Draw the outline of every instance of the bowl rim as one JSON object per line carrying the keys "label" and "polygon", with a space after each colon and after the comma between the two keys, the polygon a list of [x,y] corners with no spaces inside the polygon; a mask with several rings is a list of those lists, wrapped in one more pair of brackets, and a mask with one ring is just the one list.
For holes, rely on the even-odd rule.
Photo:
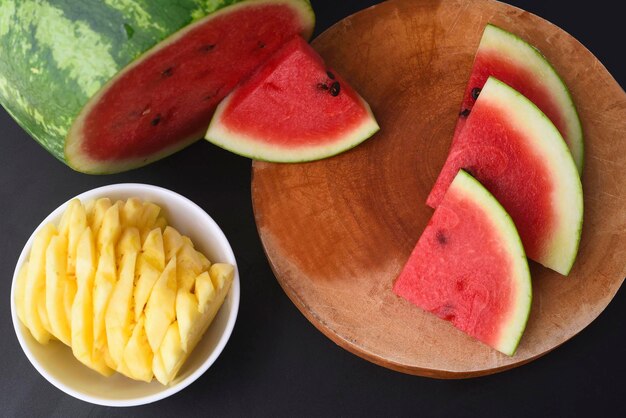
{"label": "bowl rim", "polygon": [[[219,226],[207,212],[190,199],[178,193],[160,186],[143,183],[116,183],[94,188],[81,193],[69,199],[60,205],[41,221],[28,238],[18,258],[12,280],[10,295],[10,305],[13,327],[22,350],[35,369],[49,382],[58,389],[73,397],[86,402],[103,406],[122,407],[138,406],[155,402],[168,397],[184,389],[200,377],[217,359],[225,347],[233,331],[238,314],[240,299],[240,285],[239,272],[234,253],[228,240]],[[154,192],[174,201],[178,200],[189,209],[197,212],[204,220],[227,255],[227,259],[222,261],[231,263],[235,268],[235,274],[228,297],[232,297],[232,302],[225,328],[213,350],[196,370],[183,379],[170,386],[163,386],[163,390],[156,393],[129,399],[119,400],[89,395],[75,390],[56,378],[49,374],[41,363],[30,350],[24,338],[22,325],[18,318],[14,300],[15,289],[18,273],[31,249],[35,234],[45,225],[59,218],[71,200],[78,199],[84,202],[95,197],[108,197],[106,193],[128,193],[134,190]]]}

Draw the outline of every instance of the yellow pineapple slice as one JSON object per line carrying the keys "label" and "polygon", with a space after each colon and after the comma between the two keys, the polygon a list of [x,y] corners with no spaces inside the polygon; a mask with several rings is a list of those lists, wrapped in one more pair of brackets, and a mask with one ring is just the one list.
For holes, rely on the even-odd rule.
{"label": "yellow pineapple slice", "polygon": [[97,249],[101,252],[103,248],[109,243],[113,243],[115,245],[121,233],[120,212],[120,204],[115,204],[108,208],[103,216],[102,223],[97,236]]}
{"label": "yellow pineapple slice", "polygon": [[47,224],[37,233],[34,239],[29,258],[29,267],[27,271],[26,280],[24,291],[24,323],[29,329],[34,338],[40,343],[45,344],[50,340],[51,334],[49,328],[49,322],[47,317],[45,297],[45,253],[51,239],[57,233],[57,229],[51,224]]}
{"label": "yellow pineapple slice", "polygon": [[163,233],[163,242],[165,253],[165,259],[168,263],[177,253],[182,246],[183,242],[181,234],[175,229],[167,225]]}
{"label": "yellow pineapple slice", "polygon": [[166,385],[170,383],[175,377],[186,358],[186,354],[183,350],[181,344],[179,331],[177,322],[173,322],[168,328],[159,349],[160,359],[162,364],[163,370],[159,370],[159,374],[155,373],[155,376],[159,382]]}
{"label": "yellow pineapple slice", "polygon": [[117,370],[123,359],[123,351],[131,335],[132,329],[132,301],[135,266],[137,257],[137,253],[128,252],[123,259],[119,272],[119,279],[114,288],[109,301],[105,315],[105,324],[108,350],[110,357]]}
{"label": "yellow pineapple slice", "polygon": [[141,244],[139,230],[135,227],[126,227],[122,229],[122,232],[117,244],[116,249],[116,255],[117,265],[121,266],[123,258],[128,254],[137,253],[141,250]]}
{"label": "yellow pineapple slice", "polygon": [[202,262],[198,256],[198,252],[194,249],[193,244],[188,237],[183,236],[182,238],[183,244],[178,251],[176,256],[177,260],[177,275],[178,287],[189,291],[192,287],[197,276],[202,270]]}
{"label": "yellow pineapple slice", "polygon": [[138,321],[143,312],[145,306],[148,300],[153,287],[157,280],[159,279],[161,272],[149,262],[145,260],[143,253],[140,253],[137,262],[137,268],[138,278],[134,290],[134,317],[135,321]]}
{"label": "yellow pineapple slice", "polygon": [[200,313],[205,313],[211,302],[215,299],[216,291],[208,271],[206,271],[197,276],[195,283],[194,289],[198,302],[198,309]]}
{"label": "yellow pineapple slice", "polygon": [[177,293],[176,304],[176,318],[180,335],[180,342],[183,351],[188,351],[188,340],[189,336],[194,334],[198,331],[194,328],[202,327],[200,319],[201,315],[198,306],[198,300],[195,295],[183,289],[179,288]]}
{"label": "yellow pineapple slice", "polygon": [[146,321],[145,326],[148,339],[153,352],[157,351],[169,326],[175,320],[175,306],[177,289],[176,280],[176,257],[174,257],[167,265],[153,287],[145,308]]}
{"label": "yellow pineapple slice", "polygon": [[99,198],[94,202],[93,207],[89,210],[86,209],[87,213],[87,221],[90,226],[95,237],[97,237],[99,233],[101,227],[106,213],[111,206],[111,202],[109,198]]}
{"label": "yellow pineapple slice", "polygon": [[86,366],[106,376],[112,372],[103,361],[93,358],[93,290],[94,280],[97,268],[97,257],[94,237],[90,227],[87,227],[81,236],[76,249],[76,273],[77,291],[72,305],[71,318],[71,345],[74,356]]}
{"label": "yellow pineapple slice", "polygon": [[144,202],[141,216],[138,222],[138,226],[140,230],[148,232],[157,227],[156,222],[162,209],[157,205],[150,202]]}
{"label": "yellow pineapple slice", "polygon": [[117,268],[115,258],[114,244],[110,241],[101,251],[95,276],[93,292],[93,344],[92,357],[93,359],[108,366],[111,374],[115,365],[111,359],[108,350],[106,332],[105,316],[110,298],[117,281]]}
{"label": "yellow pineapple slice", "polygon": [[134,327],[130,338],[124,350],[123,359],[131,378],[148,382],[152,380],[153,374],[152,369],[153,357],[153,353],[148,342],[145,330],[145,316],[142,314]]}
{"label": "yellow pineapple slice", "polygon": [[165,228],[166,228],[168,224],[166,218],[162,216],[159,216],[155,222],[154,226],[152,227],[161,229],[163,232]]}
{"label": "yellow pineapple slice", "polygon": [[[76,261],[76,254],[78,242],[87,226],[87,220],[86,213],[82,204],[78,200],[73,200],[71,203],[71,214],[68,221],[69,222],[68,226],[67,272],[68,275],[75,275]],[[78,202],[77,204],[73,204],[74,202]]]}
{"label": "yellow pineapple slice", "polygon": [[67,208],[64,210],[57,228],[59,235],[64,235],[67,239],[69,235],[70,220],[73,211],[76,206],[81,205],[81,202],[77,199],[72,199],[68,204]]}
{"label": "yellow pineapple slice", "polygon": [[163,237],[161,229],[157,228],[151,230],[144,241],[142,249],[143,256],[146,261],[150,263],[161,272],[165,267],[165,258]]}
{"label": "yellow pineapple slice", "polygon": [[67,315],[65,306],[66,290],[69,280],[66,273],[67,255],[67,240],[65,236],[61,235],[55,235],[51,239],[46,251],[45,287],[46,291],[46,296],[45,300],[47,313],[51,329],[53,335],[65,344],[69,346],[71,342],[70,319]]}
{"label": "yellow pineapple slice", "polygon": [[153,354],[152,369],[154,376],[158,381],[164,385],[167,385],[171,380],[167,374],[164,367],[160,352],[158,351]]}
{"label": "yellow pineapple slice", "polygon": [[209,259],[203,254],[199,251],[196,251],[198,259],[199,259],[201,266],[201,271],[208,271],[211,266],[211,263]]}
{"label": "yellow pineapple slice", "polygon": [[22,323],[26,326],[24,301],[25,297],[26,280],[28,272],[28,261],[25,261],[20,270],[17,277],[16,288],[14,297],[16,297],[14,301],[18,318]]}
{"label": "yellow pineapple slice", "polygon": [[123,206],[120,216],[121,223],[123,228],[130,227],[139,227],[140,220],[142,216],[143,210],[143,202],[138,198],[132,197],[127,199]]}

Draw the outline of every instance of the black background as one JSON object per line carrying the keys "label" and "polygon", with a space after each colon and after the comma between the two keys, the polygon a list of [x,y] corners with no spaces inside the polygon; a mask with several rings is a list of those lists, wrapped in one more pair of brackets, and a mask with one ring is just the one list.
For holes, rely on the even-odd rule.
{"label": "black background", "polygon": [[[623,289],[594,323],[561,347],[534,362],[500,374],[475,379],[445,381],[405,375],[369,363],[341,349],[316,330],[291,303],[275,279],[266,260],[255,227],[250,198],[250,160],[225,152],[203,140],[175,155],[147,167],[119,175],[91,176],[77,173],[59,163],[17,126],[3,109],[0,116],[0,292],[5,297],[0,307],[0,416],[308,416],[578,416],[607,414],[626,417],[626,385],[619,379],[626,374],[626,296]],[[178,394],[153,404],[131,408],[108,408],[88,404],[65,395],[40,376],[21,351],[11,323],[9,297],[14,265],[27,238],[43,218],[61,203],[87,189],[119,182],[142,182],[166,187],[183,194],[202,206],[220,225],[231,242],[239,264],[242,292],[238,321],[228,345],[214,365],[200,379]],[[624,22],[619,1],[528,1],[509,2],[544,18],[563,28],[594,53],[623,87],[626,82],[624,59]],[[312,1],[317,17],[316,34],[350,14],[377,2],[360,0]]]}

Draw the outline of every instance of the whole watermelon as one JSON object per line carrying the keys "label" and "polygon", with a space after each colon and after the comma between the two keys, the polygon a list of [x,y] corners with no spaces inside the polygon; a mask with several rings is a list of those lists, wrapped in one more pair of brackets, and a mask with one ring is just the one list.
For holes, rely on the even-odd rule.
{"label": "whole watermelon", "polygon": [[57,158],[76,170],[89,173],[109,173],[123,171],[149,163],[172,153],[202,137],[207,128],[214,110],[223,97],[285,42],[297,33],[308,39],[313,31],[314,17],[308,0],[18,0],[0,0],[0,102],[12,117],[46,149]]}

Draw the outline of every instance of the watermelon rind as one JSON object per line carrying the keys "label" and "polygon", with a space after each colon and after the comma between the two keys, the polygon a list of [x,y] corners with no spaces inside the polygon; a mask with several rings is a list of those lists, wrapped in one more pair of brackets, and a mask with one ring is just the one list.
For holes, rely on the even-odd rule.
{"label": "watermelon rind", "polygon": [[287,163],[307,162],[334,156],[358,145],[376,133],[380,128],[367,102],[359,97],[361,103],[366,111],[366,115],[359,125],[350,130],[347,134],[325,139],[322,144],[308,146],[288,147],[266,141],[262,138],[258,138],[239,132],[234,131],[221,122],[223,113],[228,107],[233,96],[229,95],[218,106],[205,137],[211,143],[239,155],[260,161]]}
{"label": "watermelon rind", "polygon": [[479,51],[494,51],[507,60],[514,63],[521,68],[525,68],[533,73],[536,79],[541,81],[551,93],[556,101],[565,119],[566,131],[562,134],[567,143],[579,173],[582,174],[584,162],[584,142],[582,125],[571,94],[566,84],[553,66],[543,54],[535,47],[518,36],[492,24],[488,24],[485,28],[479,47]]}
{"label": "watermelon rind", "polygon": [[80,153],[80,123],[76,123],[78,117],[84,117],[111,84],[125,72],[197,26],[205,23],[217,15],[244,7],[270,3],[283,4],[295,11],[302,18],[303,37],[309,39],[316,21],[309,0],[188,0],[184,2],[131,0],[116,0],[71,2],[66,0],[8,0],[0,2],[0,68],[0,103],[22,128],[55,157],[76,170],[94,174],[114,173],[143,165],[168,155],[202,137],[203,132],[199,132],[197,137],[184,139],[170,147],[148,157],[96,163]]}
{"label": "watermelon rind", "polygon": [[526,256],[520,237],[513,221],[507,212],[497,200],[480,182],[463,170],[460,170],[451,185],[447,193],[453,193],[464,196],[482,208],[500,237],[500,245],[504,253],[510,258],[511,266],[511,282],[513,286],[511,293],[515,295],[514,304],[510,309],[508,318],[503,318],[498,341],[494,344],[494,348],[501,352],[510,356],[514,354],[525,329],[530,312],[532,300],[532,286],[530,273]]}

